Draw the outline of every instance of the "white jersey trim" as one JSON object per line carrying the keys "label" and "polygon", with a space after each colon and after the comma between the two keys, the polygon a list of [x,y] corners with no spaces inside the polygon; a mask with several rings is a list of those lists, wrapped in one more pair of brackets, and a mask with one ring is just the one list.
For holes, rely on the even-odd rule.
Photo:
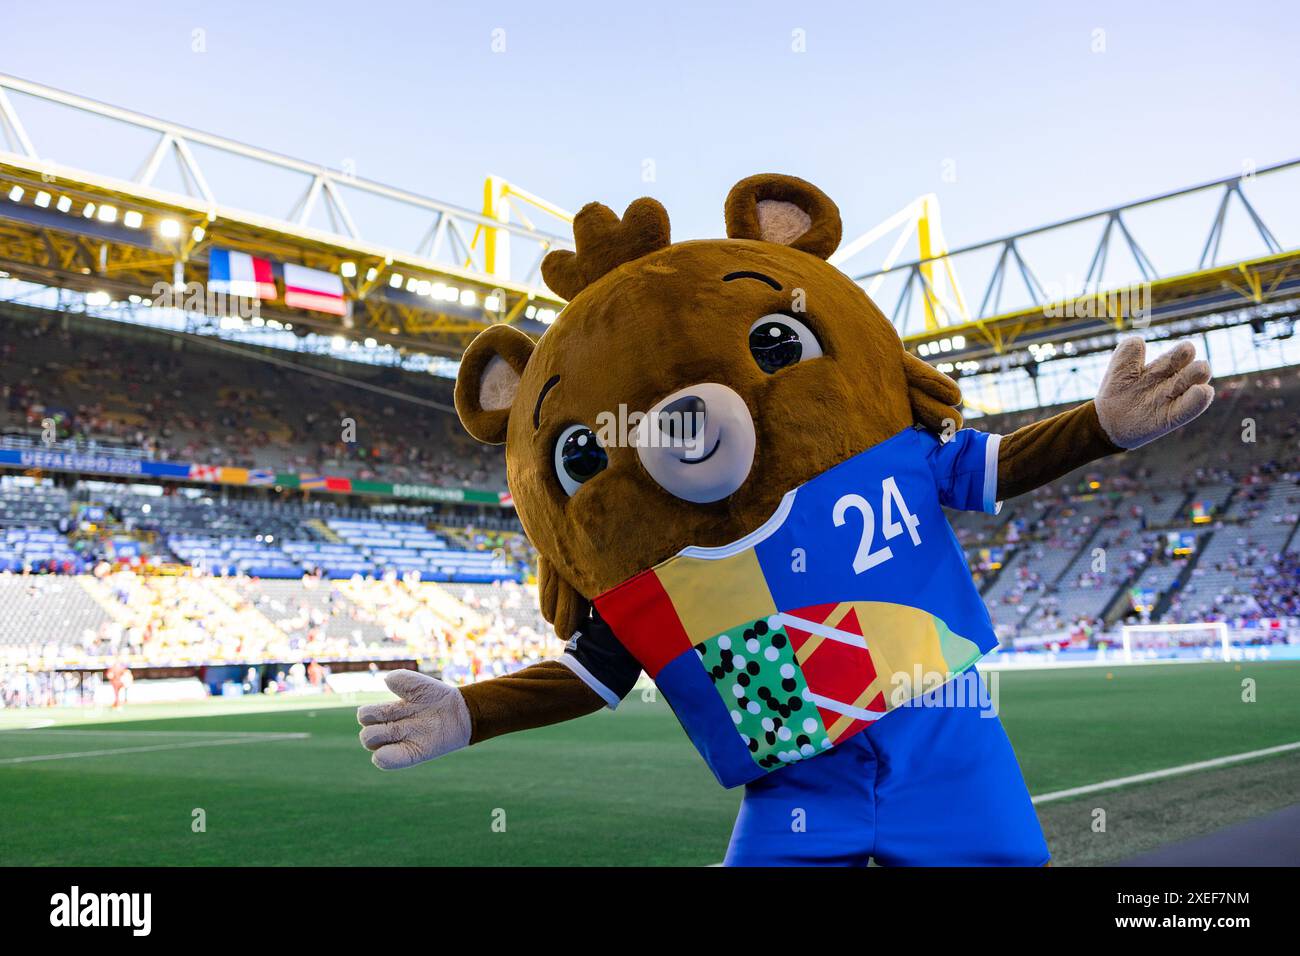
{"label": "white jersey trim", "polygon": [[569,669],[605,701],[606,705],[612,710],[616,709],[620,700],[614,693],[601,682],[573,655],[566,653],[559,657],[558,661]]}
{"label": "white jersey trim", "polygon": [[1003,503],[997,499],[998,469],[998,458],[999,448],[1002,436],[998,434],[989,434],[986,442],[983,499],[983,511],[992,514],[998,514]]}

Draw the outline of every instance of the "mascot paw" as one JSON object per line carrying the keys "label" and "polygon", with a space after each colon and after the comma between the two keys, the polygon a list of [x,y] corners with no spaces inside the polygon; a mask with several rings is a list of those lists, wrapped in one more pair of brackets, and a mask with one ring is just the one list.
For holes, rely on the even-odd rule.
{"label": "mascot paw", "polygon": [[1121,448],[1132,449],[1148,443],[1192,421],[1208,408],[1214,398],[1214,390],[1208,383],[1211,375],[1208,363],[1202,359],[1194,361],[1195,347],[1189,342],[1182,342],[1149,364],[1145,364],[1145,342],[1140,338],[1132,337],[1122,341],[1113,355],[1101,384],[1095,405],[1100,424],[1112,442]]}
{"label": "mascot paw", "polygon": [[356,713],[362,728],[359,736],[364,747],[373,752],[372,763],[381,770],[402,769],[440,756],[469,745],[471,733],[470,715],[462,694],[453,686],[411,670],[397,670],[386,675],[385,684],[401,699],[396,702],[361,706]]}

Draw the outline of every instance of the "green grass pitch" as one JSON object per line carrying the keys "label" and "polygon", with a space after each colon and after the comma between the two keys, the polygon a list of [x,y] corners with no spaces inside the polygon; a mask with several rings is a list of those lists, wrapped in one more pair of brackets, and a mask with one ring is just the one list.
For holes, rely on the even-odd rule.
{"label": "green grass pitch", "polygon": [[[719,788],[663,703],[631,698],[616,712],[503,738],[407,771],[381,774],[358,743],[353,700],[325,699],[214,701],[183,705],[136,705],[123,714],[76,711],[0,711],[0,865],[534,865],[704,865],[721,861],[740,794]],[[1060,669],[1001,674],[999,706],[1033,794],[1037,795],[1300,740],[1300,665],[1244,663]],[[1300,790],[1300,751],[1039,805],[1057,865],[1104,863],[1290,804]],[[1092,829],[1097,807],[1107,810],[1106,833]],[[1242,701],[1245,679],[1255,682],[1255,702]],[[205,812],[206,832],[193,830],[194,810]],[[18,729],[36,721],[53,723],[42,729]],[[273,739],[238,734],[308,735]]]}

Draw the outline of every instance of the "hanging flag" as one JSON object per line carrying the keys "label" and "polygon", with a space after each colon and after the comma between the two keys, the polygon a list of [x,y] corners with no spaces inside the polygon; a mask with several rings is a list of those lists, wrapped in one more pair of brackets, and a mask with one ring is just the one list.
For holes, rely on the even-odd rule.
{"label": "hanging flag", "polygon": [[247,483],[250,485],[270,485],[274,483],[276,478],[275,472],[269,470],[257,469],[250,469],[248,473],[248,478]]}
{"label": "hanging flag", "polygon": [[204,465],[191,464],[189,468],[189,480],[201,482],[219,482],[221,477],[221,467]]}
{"label": "hanging flag", "polygon": [[308,309],[342,316],[346,314],[343,283],[340,277],[332,273],[289,263],[283,266],[285,289],[285,304],[291,307]]}
{"label": "hanging flag", "polygon": [[210,252],[209,265],[209,290],[245,298],[276,299],[276,290],[270,261],[233,250],[215,248]]}

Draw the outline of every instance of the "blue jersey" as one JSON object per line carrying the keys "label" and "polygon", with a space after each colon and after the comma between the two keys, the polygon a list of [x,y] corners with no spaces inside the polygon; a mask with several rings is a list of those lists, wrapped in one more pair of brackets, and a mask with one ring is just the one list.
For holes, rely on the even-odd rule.
{"label": "blue jersey", "polygon": [[971,666],[997,643],[987,611],[974,586],[968,565],[941,507],[996,512],[998,436],[962,429],[947,443],[921,428],[909,428],[787,493],[773,517],[746,537],[720,548],[691,547],[596,598],[595,606],[623,645],[656,682],[694,743],[724,786],[733,786],[827,750]]}

